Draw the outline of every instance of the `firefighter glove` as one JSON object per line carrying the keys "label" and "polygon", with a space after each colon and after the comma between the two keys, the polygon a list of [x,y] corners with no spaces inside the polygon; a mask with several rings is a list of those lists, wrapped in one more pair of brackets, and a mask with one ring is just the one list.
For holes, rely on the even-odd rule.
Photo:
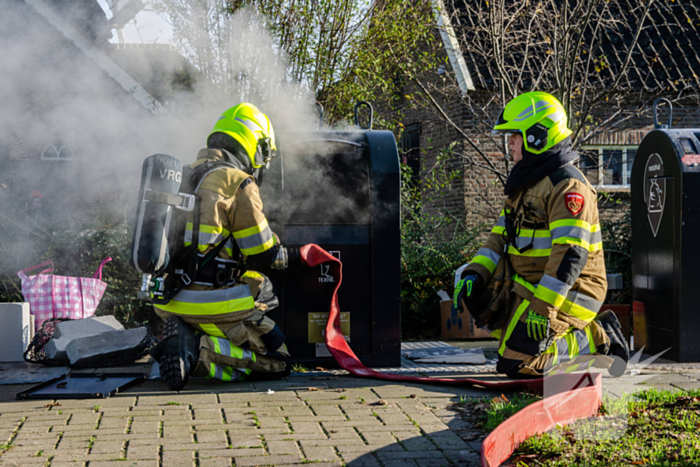
{"label": "firefighter glove", "polygon": [[538,341],[544,340],[548,337],[550,324],[549,319],[531,310],[529,310],[526,321],[528,337]]}
{"label": "firefighter glove", "polygon": [[287,252],[288,266],[287,267],[292,269],[300,267],[303,265],[301,255],[300,248],[296,247],[290,247],[286,248]]}
{"label": "firefighter glove", "polygon": [[302,266],[302,262],[300,248],[290,247],[289,248],[279,245],[275,247],[274,259],[271,267],[272,269],[281,270],[290,268],[294,269]]}
{"label": "firefighter glove", "polygon": [[272,269],[281,270],[285,269],[289,266],[288,257],[288,251],[286,247],[279,246],[275,251],[275,253],[271,267]]}
{"label": "firefighter glove", "polygon": [[481,277],[477,274],[470,273],[466,275],[458,282],[453,295],[453,307],[461,312],[463,311],[461,304],[463,299],[468,303],[471,298],[478,296],[478,289],[480,288],[482,281]]}

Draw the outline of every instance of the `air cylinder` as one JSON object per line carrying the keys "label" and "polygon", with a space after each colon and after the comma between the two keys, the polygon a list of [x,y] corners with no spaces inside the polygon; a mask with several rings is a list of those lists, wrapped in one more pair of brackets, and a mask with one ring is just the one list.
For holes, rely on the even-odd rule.
{"label": "air cylinder", "polygon": [[177,195],[181,185],[183,165],[179,160],[171,156],[163,154],[155,154],[145,159],[142,170],[141,184],[139,194],[131,256],[130,261],[132,266],[144,275],[150,275],[163,270],[169,264],[169,249],[168,240],[171,227],[174,206],[163,203],[152,200],[153,193],[162,193]]}

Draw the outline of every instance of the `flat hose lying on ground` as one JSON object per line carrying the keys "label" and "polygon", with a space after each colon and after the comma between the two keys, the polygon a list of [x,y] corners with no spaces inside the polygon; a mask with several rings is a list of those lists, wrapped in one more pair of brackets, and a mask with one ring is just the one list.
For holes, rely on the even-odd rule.
{"label": "flat hose lying on ground", "polygon": [[541,395],[546,383],[548,395],[575,388],[582,375],[556,375],[545,378],[499,382],[487,382],[476,379],[463,378],[459,379],[419,377],[380,372],[365,367],[354,353],[343,336],[341,329],[340,314],[337,293],[342,281],[342,262],[317,245],[313,244],[307,244],[300,249],[303,264],[313,267],[323,263],[330,263],[329,273],[337,279],[330,306],[329,318],[326,326],[325,339],[328,349],[341,367],[356,376],[373,378],[394,381],[471,386],[477,386],[488,389],[501,390],[527,390]]}
{"label": "flat hose lying on ground", "polygon": [[431,378],[406,376],[395,374],[378,372],[365,367],[351,349],[342,334],[337,293],[342,279],[342,265],[340,261],[315,244],[309,244],[301,248],[302,263],[312,267],[325,262],[330,262],[330,272],[336,279],[336,284],[332,298],[325,336],[327,347],[342,368],[357,376],[394,381],[473,386],[496,390],[528,390],[542,395],[546,386],[547,397],[525,408],[497,427],[484,441],[481,451],[481,467],[495,467],[506,461],[522,441],[529,437],[546,431],[557,425],[566,425],[580,418],[590,417],[596,414],[601,404],[602,396],[602,379],[600,374],[560,374],[544,378],[503,382],[486,382],[476,379]]}

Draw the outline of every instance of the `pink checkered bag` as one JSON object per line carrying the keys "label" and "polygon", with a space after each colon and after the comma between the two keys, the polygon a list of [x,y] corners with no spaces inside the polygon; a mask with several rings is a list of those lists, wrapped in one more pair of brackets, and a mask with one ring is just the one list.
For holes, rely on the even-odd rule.
{"label": "pink checkered bag", "polygon": [[[49,261],[22,270],[17,273],[21,280],[22,293],[25,299],[30,305],[30,311],[35,317],[36,329],[39,329],[44,321],[51,318],[62,318],[77,319],[88,318],[94,314],[107,285],[102,279],[102,269],[107,262],[112,261],[111,257],[107,257],[101,263],[92,278],[82,277],[72,277],[50,274],[53,270],[53,262]],[[50,267],[33,276],[25,275],[29,271],[50,265]]]}

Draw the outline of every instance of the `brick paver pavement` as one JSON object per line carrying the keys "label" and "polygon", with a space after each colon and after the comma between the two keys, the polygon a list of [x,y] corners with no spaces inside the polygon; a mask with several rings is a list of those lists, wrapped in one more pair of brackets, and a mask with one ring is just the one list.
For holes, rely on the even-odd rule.
{"label": "brick paver pavement", "polygon": [[[191,381],[186,390],[178,393],[168,391],[160,381],[148,381],[110,399],[42,401],[14,401],[15,394],[31,386],[0,386],[0,452],[10,445],[0,457],[0,466],[107,466],[200,467],[311,464],[315,466],[416,466],[479,465],[480,432],[448,406],[466,396],[483,397],[498,394],[476,389],[396,383],[325,374],[303,375],[295,374],[281,381],[230,383],[200,380]],[[700,387],[700,371],[695,369],[669,374],[647,372],[641,375],[604,380],[605,393],[613,396],[650,387],[685,389]],[[495,376],[481,374],[482,379],[499,380]]]}
{"label": "brick paver pavement", "polygon": [[0,457],[0,466],[168,466],[251,466],[312,464],[316,467],[333,466],[415,466],[478,465],[480,440],[470,440],[470,424],[460,419],[458,413],[445,409],[463,396],[493,395],[482,390],[384,382],[318,374],[310,376],[293,375],[282,381],[231,383],[192,380],[184,392],[169,392],[160,381],[148,381],[110,399],[39,401],[14,401],[14,394],[27,387],[0,385],[0,444],[12,445]]}

